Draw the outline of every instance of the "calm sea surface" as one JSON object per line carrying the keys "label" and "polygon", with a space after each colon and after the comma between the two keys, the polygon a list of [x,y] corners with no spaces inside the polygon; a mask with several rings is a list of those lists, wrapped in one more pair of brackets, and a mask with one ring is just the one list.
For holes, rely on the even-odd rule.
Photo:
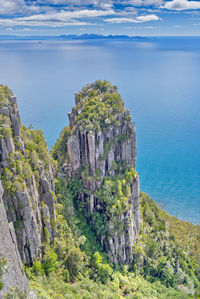
{"label": "calm sea surface", "polygon": [[141,41],[69,41],[45,42],[30,41],[24,42],[0,41],[0,83],[7,84],[17,96],[22,120],[25,125],[33,124],[34,128],[41,128],[44,132],[50,147],[54,144],[62,128],[68,124],[67,112],[69,112],[74,104],[74,93],[80,90],[82,86],[98,79],[105,79],[118,86],[126,107],[130,109],[133,119],[136,123],[138,151],[137,160],[137,170],[140,176],[141,190],[146,192],[166,210],[171,214],[194,223],[200,223],[200,38],[153,38]]}

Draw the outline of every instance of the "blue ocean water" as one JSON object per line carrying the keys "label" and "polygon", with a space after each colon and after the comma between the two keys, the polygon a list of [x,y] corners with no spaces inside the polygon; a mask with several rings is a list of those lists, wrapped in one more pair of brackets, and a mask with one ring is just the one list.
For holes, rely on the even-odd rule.
{"label": "blue ocean water", "polygon": [[130,109],[133,119],[136,124],[138,149],[137,162],[137,170],[140,176],[141,190],[146,192],[168,212],[182,219],[196,223],[200,223],[200,83],[200,38],[182,38],[154,38],[138,41],[55,41],[46,41],[42,42],[32,41],[0,41],[0,83],[7,84],[17,96],[19,105],[22,122],[27,125],[32,124],[36,128],[41,128],[44,132],[50,147],[54,144],[62,128],[68,124],[67,112],[69,112],[74,104],[74,93],[78,91],[86,84],[99,79],[105,79],[118,86],[126,107]]}

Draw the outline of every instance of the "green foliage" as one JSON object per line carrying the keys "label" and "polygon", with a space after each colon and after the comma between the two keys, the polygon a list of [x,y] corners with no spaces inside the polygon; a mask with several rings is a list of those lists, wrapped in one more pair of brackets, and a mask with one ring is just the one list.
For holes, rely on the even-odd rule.
{"label": "green foliage", "polygon": [[168,262],[166,257],[163,257],[159,259],[157,269],[158,276],[162,282],[166,285],[169,285],[174,286],[174,281],[175,279],[174,274],[174,270],[171,264]]}
{"label": "green foliage", "polygon": [[95,230],[89,225],[87,220],[86,217],[83,212],[80,211],[80,209],[76,208],[74,210],[75,215],[75,219],[74,223],[76,223],[76,231],[79,236],[80,236],[82,240],[84,237],[84,242],[81,242],[80,247],[86,254],[89,258],[90,261],[93,257],[93,256],[96,251],[100,252],[102,258],[104,263],[106,263],[110,262],[104,250],[103,249],[97,236],[96,230]]}
{"label": "green foliage", "polygon": [[24,151],[20,143],[15,141],[15,152],[9,154],[8,160],[9,164],[7,168],[1,170],[1,177],[4,190],[5,193],[13,195],[17,191],[24,191],[26,187],[29,187],[29,184],[33,184],[33,179],[35,179],[38,187],[40,178],[38,170],[42,165],[47,172],[49,170],[49,166],[53,164],[53,160],[50,156],[45,139],[41,130],[29,130],[24,125],[21,129],[21,137],[24,143],[25,149]]}
{"label": "green foliage", "polygon": [[16,287],[14,287],[9,290],[9,291],[5,296],[4,294],[4,299],[23,299],[27,297],[27,294],[21,291]]}
{"label": "green foliage", "polygon": [[32,178],[33,174],[30,164],[27,162],[23,162],[22,165],[22,175],[25,181],[26,180],[30,180]]}
{"label": "green foliage", "polygon": [[102,283],[99,281],[95,282],[95,281],[87,277],[83,277],[72,283],[66,283],[66,280],[64,280],[62,275],[58,272],[51,272],[48,277],[40,277],[36,276],[31,278],[30,285],[36,292],[39,298],[52,299],[62,298],[69,299],[73,298],[78,299],[87,299],[100,298],[111,299],[109,298],[118,299],[124,298],[157,299],[166,299],[168,298],[185,299],[193,298],[192,297],[180,291],[170,287],[167,288],[158,281],[151,283],[146,280],[141,276],[136,276],[132,273],[123,274],[119,272],[112,273],[112,278],[106,283]]}
{"label": "green foliage", "polygon": [[[101,185],[95,193],[95,198],[100,204],[99,209],[92,214],[86,212],[89,201],[90,193],[86,190],[80,177],[88,181],[101,179],[99,169],[95,175],[91,175],[88,165],[78,170],[76,176],[69,179],[66,175],[63,180],[57,177],[56,186],[57,203],[55,205],[56,213],[56,219],[51,220],[51,225],[55,233],[52,241],[45,224],[49,219],[43,219],[43,237],[42,260],[36,258],[31,268],[26,267],[26,272],[32,288],[36,290],[38,298],[92,298],[161,298],[192,298],[187,294],[192,294],[195,286],[197,298],[199,294],[199,266],[196,261],[199,261],[199,227],[181,222],[165,213],[146,195],[142,193],[140,202],[141,224],[141,231],[133,250],[133,264],[122,268],[113,265],[110,261],[99,241],[99,236],[105,235],[109,238],[112,234],[123,232],[129,224],[121,222],[120,217],[128,211],[131,192],[131,185],[138,176],[132,167],[128,167],[121,161],[112,165],[112,175],[105,177]],[[69,127],[64,128],[52,151],[52,155],[59,167],[68,161],[67,142],[70,135],[78,126],[84,130],[96,132],[112,124],[116,126],[120,125],[118,115],[125,111],[123,102],[115,87],[108,82],[98,80],[94,84],[84,87],[80,93],[76,95],[76,105],[73,109],[75,117],[74,126],[71,133]],[[38,187],[40,178],[39,171],[42,166],[47,175],[50,167],[54,162],[49,153],[42,131],[31,128],[21,127],[21,137],[25,147],[15,138],[15,147],[16,151],[9,156],[8,167],[1,172],[1,176],[5,193],[12,194],[19,190],[24,191],[35,180]],[[105,160],[113,146],[129,138],[131,131],[124,135],[118,135],[112,142],[106,141],[105,151],[100,159]],[[9,120],[6,116],[0,116],[1,138],[13,136]],[[8,98],[12,94],[8,88],[0,86],[0,106],[9,102]],[[15,228],[21,230],[23,224],[20,219],[16,219]],[[8,298],[15,298],[18,290],[11,290]],[[4,266],[0,261],[0,282]],[[130,122],[132,117],[125,115],[123,120]],[[4,286],[0,283],[0,289]]]}
{"label": "green foliage", "polygon": [[69,136],[70,138],[70,128],[71,127],[67,126],[62,131],[58,139],[52,149],[52,157],[56,160],[58,160],[59,166],[63,165],[64,162],[69,160],[68,159],[67,143]]}
{"label": "green foliage", "polygon": [[124,111],[124,106],[123,101],[117,91],[116,87],[112,86],[108,81],[99,81],[101,80],[95,82],[92,86],[88,86],[84,87],[80,93],[76,97],[77,101],[77,105],[74,109],[74,113],[76,114],[75,125],[83,128],[89,131],[100,131],[102,127],[112,124],[119,125],[119,121],[117,120],[117,116]]}
{"label": "green foliage", "polygon": [[98,80],[97,79],[93,85],[94,90],[97,91],[101,91],[99,92],[104,93],[108,90],[111,90],[113,92],[117,91],[117,87],[110,84],[110,82],[105,80],[104,81]]}
{"label": "green foliage", "polygon": [[[128,209],[130,205],[129,201],[131,194],[130,184],[132,183],[137,176],[137,174],[133,168],[134,167],[125,167],[121,172],[120,174],[114,176],[106,177],[100,187],[95,193],[95,197],[101,202],[101,209],[99,209],[99,213],[95,213],[94,216],[96,229],[101,235],[105,230],[107,221],[113,222],[114,226],[114,233],[116,230],[120,231],[124,229],[119,220],[121,215],[125,213]],[[109,228],[109,233],[113,233],[112,232]]]}
{"label": "green foliage", "polygon": [[50,275],[48,274],[53,271],[55,268],[56,263],[57,259],[57,255],[53,250],[52,248],[47,248],[46,250],[45,248],[45,253],[43,257],[42,266],[46,275]]}
{"label": "green foliage", "polygon": [[3,169],[2,180],[4,191],[6,193],[13,194],[17,191],[24,191],[25,187],[24,181],[22,176],[20,175],[15,175],[15,172],[11,172],[8,168],[5,168]]}
{"label": "green foliage", "polygon": [[71,250],[69,250],[67,258],[66,258],[64,263],[65,265],[65,269],[66,267],[69,273],[69,276],[72,281],[75,280],[75,279],[82,270],[83,272],[84,262],[84,256],[80,249],[77,247],[72,247]]}
{"label": "green foliage", "polygon": [[197,287],[199,283],[198,265],[195,261],[186,257],[185,252],[180,247],[173,236],[170,235],[167,231],[165,221],[163,217],[163,213],[159,207],[144,193],[141,193],[140,200],[140,212],[143,220],[141,224],[141,230],[138,244],[135,245],[134,254],[134,261],[132,266],[132,270],[143,275],[151,282],[159,280],[163,285],[174,287],[180,285],[184,286],[185,290],[189,293],[193,293],[193,287]]}
{"label": "green foliage", "polygon": [[[76,206],[71,210],[71,220],[67,223],[69,212],[67,212],[69,205],[65,207],[61,204],[67,201],[76,202],[78,194],[77,187],[83,185],[76,179],[66,183],[62,180],[58,179],[56,185],[57,196],[60,203],[56,204],[57,216],[56,225],[57,235],[55,238],[52,250],[56,253],[58,259],[54,259],[49,271],[45,272],[44,267],[44,260],[41,265],[36,262],[32,268],[32,273],[29,277],[31,285],[36,291],[39,298],[122,298],[126,297],[135,298],[191,298],[191,296],[177,289],[177,285],[184,286],[186,292],[190,292],[188,285],[192,285],[191,273],[187,275],[183,274],[183,280],[179,271],[178,273],[179,281],[174,273],[174,267],[176,263],[176,257],[178,256],[180,261],[185,261],[184,267],[187,269],[189,264],[185,260],[180,258],[181,253],[178,251],[177,246],[166,231],[165,223],[157,205],[144,194],[141,195],[141,215],[143,219],[142,234],[139,238],[139,243],[135,245],[134,254],[134,262],[131,269],[136,273],[131,272],[125,267],[123,272],[114,269],[111,263],[107,262],[102,249],[97,240],[95,233],[89,225],[83,213]],[[127,168],[123,176],[129,182],[134,179],[136,174]],[[50,252],[47,261],[52,261]],[[65,221],[63,214],[67,217]]]}
{"label": "green foliage", "polygon": [[3,137],[7,138],[10,138],[12,135],[12,130],[9,128],[5,127],[1,127],[0,130],[0,137],[1,135],[3,139]]}
{"label": "green foliage", "polygon": [[[1,114],[0,117],[0,138],[4,138],[5,143],[7,143],[6,138],[11,137],[14,144],[14,152],[8,154],[7,167],[0,170],[1,179],[4,191],[5,201],[7,208],[10,213],[11,220],[13,221],[16,232],[21,235],[21,232],[24,227],[24,202],[17,196],[13,197],[18,192],[28,192],[29,208],[35,209],[38,199],[36,195],[39,188],[41,169],[45,177],[49,177],[49,173],[53,166],[54,162],[50,155],[42,130],[34,130],[30,127],[29,129],[20,124],[20,138],[13,136],[10,118]],[[44,234],[43,243],[43,262],[41,265],[39,260],[35,260],[32,268],[32,272],[38,275],[42,275],[44,272],[47,276],[51,272],[55,270],[56,260],[56,254],[50,246],[50,238],[49,233],[44,225],[46,220],[44,218],[41,229],[39,219],[40,215],[36,211],[39,226],[37,228],[43,230]],[[9,97],[13,94],[5,87],[0,86],[0,109],[9,105],[10,109],[13,109],[13,104],[9,101]],[[8,295],[11,296],[14,291]],[[11,298],[16,298],[14,297],[8,297]]]}
{"label": "green foliage", "polygon": [[74,211],[74,202],[79,202],[78,197],[79,199],[79,192],[83,191],[84,189],[83,184],[81,180],[75,177],[72,178],[68,183],[64,180],[57,178],[56,182],[55,183],[55,190],[58,201],[63,206],[63,210],[62,212],[68,224],[72,227],[74,227],[75,222],[76,223]]}
{"label": "green foliage", "polygon": [[7,260],[0,257],[0,291],[3,289],[4,285],[2,281],[1,281],[3,273],[4,273],[6,264],[7,264]]}
{"label": "green foliage", "polygon": [[87,259],[83,252],[81,251],[80,247],[82,240],[77,234],[72,231],[66,221],[63,217],[62,214],[64,210],[61,206],[61,204],[58,205],[60,206],[56,205],[57,213],[57,219],[56,224],[57,236],[54,240],[53,248],[57,255],[58,261],[62,266],[65,279],[73,281],[76,279],[79,274],[83,274],[84,270],[87,266]]}
{"label": "green foliage", "polygon": [[94,269],[93,272],[92,276],[97,279],[101,281],[103,283],[107,283],[110,279],[113,272],[113,270],[109,265],[102,262],[102,258],[99,252],[95,252],[95,254],[93,256],[93,261],[92,259]]}
{"label": "green foliage", "polygon": [[33,262],[32,268],[32,272],[37,275],[43,275],[44,273],[44,268],[43,266],[38,259],[34,259],[36,260]]}
{"label": "green foliage", "polygon": [[38,129],[38,130],[31,130],[23,126],[22,129],[23,138],[25,145],[26,152],[26,156],[30,164],[31,164],[32,170],[35,170],[39,168],[41,161],[44,166],[46,170],[50,166],[48,165],[53,163],[53,161],[50,156],[44,136],[42,131]]}
{"label": "green foliage", "polygon": [[[113,278],[118,272],[114,271],[113,265],[108,260],[97,238],[98,237],[104,235],[108,237],[118,231],[118,233],[123,232],[126,228],[123,223],[119,221],[121,215],[126,212],[129,207],[130,185],[135,179],[137,175],[133,168],[129,168],[121,161],[117,163],[113,163],[112,169],[115,175],[105,177],[103,182],[100,187],[94,194],[95,198],[100,202],[99,209],[90,215],[86,211],[86,207],[89,203],[89,195],[83,187],[81,180],[74,178],[68,182],[60,180],[56,187],[57,191],[57,195],[60,199],[64,207],[63,211],[68,223],[71,227],[74,234],[78,236],[84,241],[79,243],[79,247],[88,257],[87,266],[83,264],[83,269],[87,269],[89,278],[99,283],[104,283],[107,287],[112,284]],[[129,271],[133,271],[138,275],[142,275],[144,280],[143,283],[148,285],[149,297],[154,298],[159,298],[157,291],[153,290],[153,286],[157,286],[162,295],[163,299],[167,293],[177,298],[188,298],[183,293],[176,290],[177,287],[183,286],[186,293],[193,293],[193,286],[198,287],[199,282],[197,276],[196,266],[184,256],[174,238],[168,234],[164,218],[160,209],[149,197],[142,193],[141,197],[140,212],[142,217],[141,228],[141,233],[133,251],[133,263]],[[128,282],[127,277],[131,272],[121,274],[120,279],[125,281],[124,289],[120,296],[125,296],[133,294],[133,289]],[[87,163],[79,172],[80,176],[86,180],[98,179],[90,174]],[[105,157],[101,157],[102,159],[106,158],[113,144],[108,142],[106,145]],[[115,143],[119,142],[125,138],[129,138],[129,134],[126,136],[118,136],[114,142]],[[71,280],[75,283],[82,272],[82,270],[72,278],[66,278]],[[140,293],[134,289],[134,293],[143,298],[144,290]],[[86,198],[79,198],[81,192],[84,192]],[[92,226],[88,225],[88,220],[89,216],[93,224]],[[114,287],[116,292],[119,292],[120,285]],[[71,267],[65,263],[67,270]],[[107,227],[108,223],[114,225]],[[189,271],[189,265],[193,266]]]}
{"label": "green foliage", "polygon": [[0,86],[0,107],[4,106],[3,105],[3,103],[8,103],[9,101],[9,97],[12,96],[12,92],[11,91],[8,87],[4,85],[5,86]]}
{"label": "green foliage", "polygon": [[172,236],[173,236],[183,249],[186,254],[186,256],[190,257],[196,260],[200,266],[200,245],[199,247],[200,241],[200,227],[199,225],[195,225],[191,223],[177,219],[176,217],[172,216],[167,213],[162,211],[162,216],[165,220],[167,229]]}
{"label": "green foliage", "polygon": [[4,168],[3,171],[3,173],[2,178],[6,181],[8,181],[12,179],[13,174],[12,173],[8,168]]}
{"label": "green foliage", "polygon": [[0,282],[0,290],[2,290],[4,286],[3,282],[1,280]]}
{"label": "green foliage", "polygon": [[44,245],[49,243],[49,233],[46,227],[43,228],[44,240]]}

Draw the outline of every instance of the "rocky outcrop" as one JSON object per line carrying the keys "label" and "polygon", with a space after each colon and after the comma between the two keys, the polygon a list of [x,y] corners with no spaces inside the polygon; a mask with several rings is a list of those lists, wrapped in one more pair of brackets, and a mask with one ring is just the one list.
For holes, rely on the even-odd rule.
{"label": "rocky outcrop", "polygon": [[37,130],[28,129],[21,125],[16,98],[7,87],[0,85],[0,162],[2,182],[4,190],[3,199],[7,215],[8,221],[13,223],[15,230],[18,248],[21,257],[26,265],[32,265],[32,262],[38,257],[40,260],[42,256],[42,245],[44,233],[44,227],[48,230],[51,241],[53,237],[53,232],[51,226],[51,220],[55,220],[54,201],[54,182],[53,184],[54,170],[52,160],[48,151],[47,146],[41,131]]}
{"label": "rocky outcrop", "polygon": [[[7,217],[2,199],[3,191],[0,181],[0,228],[1,226],[0,233],[0,259],[5,261],[4,269],[2,270],[3,274],[1,280],[3,284],[3,288],[0,292],[0,298],[3,298],[4,295],[8,293],[11,288],[17,288],[21,291],[25,293],[29,291],[28,281],[23,271],[22,264],[18,249],[17,243],[14,226],[12,222],[8,223]],[[24,297],[25,299],[25,294]]]}
{"label": "rocky outcrop", "polygon": [[[68,155],[68,166],[63,168],[69,176],[75,175],[81,179],[87,191],[82,193],[80,196],[86,207],[88,220],[95,226],[96,216],[96,212],[105,221],[108,228],[105,233],[100,234],[101,242],[113,262],[121,264],[130,263],[132,259],[132,252],[134,243],[137,238],[139,230],[139,180],[135,171],[136,163],[136,131],[131,119],[130,112],[124,109],[121,99],[115,88],[107,82],[100,82],[98,81],[82,89],[80,93],[76,94],[76,105],[69,114],[71,134],[67,141]],[[98,190],[101,190],[106,178],[112,182],[121,175],[125,181],[123,176],[127,169],[131,170],[134,174],[133,178],[125,183],[123,188],[127,188],[129,193],[127,202],[123,204],[123,196],[114,197],[113,193],[118,192],[114,189],[111,193],[113,204],[115,207],[115,201],[120,201],[120,206],[126,206],[112,213],[108,211],[108,202],[102,198],[98,198]],[[121,228],[117,229],[117,223],[121,223]],[[105,112],[101,115],[103,108]]]}

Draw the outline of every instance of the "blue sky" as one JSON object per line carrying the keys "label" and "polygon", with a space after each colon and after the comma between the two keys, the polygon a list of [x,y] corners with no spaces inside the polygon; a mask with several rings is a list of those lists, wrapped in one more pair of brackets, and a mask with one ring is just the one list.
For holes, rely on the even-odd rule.
{"label": "blue sky", "polygon": [[187,0],[120,0],[115,1],[111,0],[76,0],[72,1],[64,0],[0,0],[0,35],[8,34],[15,35],[49,35],[72,34],[94,33],[107,35],[112,34],[143,35],[200,35],[200,0],[191,1]]}

